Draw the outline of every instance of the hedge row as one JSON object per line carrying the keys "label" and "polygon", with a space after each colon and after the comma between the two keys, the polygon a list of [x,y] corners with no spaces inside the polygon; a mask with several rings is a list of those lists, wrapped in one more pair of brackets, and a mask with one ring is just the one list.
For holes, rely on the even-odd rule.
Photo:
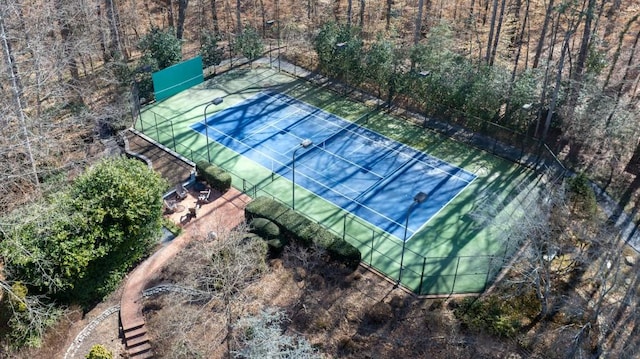
{"label": "hedge row", "polygon": [[200,161],[196,163],[196,168],[198,173],[212,188],[221,192],[225,192],[230,189],[232,179],[229,173],[226,172],[222,169],[205,161]]}
{"label": "hedge row", "polygon": [[298,241],[307,246],[316,245],[327,250],[331,257],[344,262],[351,267],[356,267],[359,263],[361,259],[361,254],[359,250],[347,242],[333,234],[321,226],[283,204],[268,197],[258,197],[248,204],[245,210],[246,219],[251,221],[255,218],[264,218],[269,220],[276,224],[284,236],[290,239]]}

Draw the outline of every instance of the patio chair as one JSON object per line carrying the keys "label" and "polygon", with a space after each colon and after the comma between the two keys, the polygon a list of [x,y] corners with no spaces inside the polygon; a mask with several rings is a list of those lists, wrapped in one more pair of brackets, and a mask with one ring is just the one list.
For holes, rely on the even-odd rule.
{"label": "patio chair", "polygon": [[175,200],[170,200],[164,199],[163,201],[166,213],[173,213],[177,211],[178,205]]}
{"label": "patio chair", "polygon": [[207,190],[200,191],[199,195],[198,196],[198,203],[202,204],[207,203],[209,203],[209,198],[211,194],[211,189],[207,189]]}
{"label": "patio chair", "polygon": [[188,191],[182,184],[178,184],[175,188],[176,197],[180,200],[184,199],[187,197]]}

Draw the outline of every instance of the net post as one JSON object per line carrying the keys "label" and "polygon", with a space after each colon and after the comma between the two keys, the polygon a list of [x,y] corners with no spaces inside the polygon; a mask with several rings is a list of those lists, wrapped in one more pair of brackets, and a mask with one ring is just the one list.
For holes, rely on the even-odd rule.
{"label": "net post", "polygon": [[242,178],[242,183],[243,193],[246,193],[246,179]]}
{"label": "net post", "polygon": [[418,294],[421,295],[422,295],[422,291],[423,281],[426,264],[426,257],[423,257],[423,262],[421,275],[419,287]]}

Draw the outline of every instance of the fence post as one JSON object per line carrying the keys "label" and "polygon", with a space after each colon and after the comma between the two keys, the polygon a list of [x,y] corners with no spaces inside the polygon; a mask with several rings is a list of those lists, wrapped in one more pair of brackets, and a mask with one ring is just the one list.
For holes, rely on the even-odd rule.
{"label": "fence post", "polygon": [[370,257],[369,265],[373,266],[373,261],[374,243],[374,232],[372,228],[371,246]]}
{"label": "fence post", "polygon": [[455,286],[457,279],[459,265],[460,259],[462,257],[458,256],[457,259],[456,268],[454,274],[454,280],[452,284],[451,292],[452,294],[455,290]]}
{"label": "fence post", "polygon": [[141,115],[139,116],[140,122],[139,120],[141,127],[141,132],[145,133],[144,132],[144,122],[141,116]]}
{"label": "fence post", "polygon": [[177,150],[176,146],[174,130],[172,121],[170,121],[171,131],[172,135],[172,139],[174,150],[177,154]]}
{"label": "fence post", "polygon": [[155,124],[156,132],[157,137],[156,140],[161,143],[159,135],[159,131],[157,122],[157,118],[154,112],[154,120]]}
{"label": "fence post", "polygon": [[491,270],[491,265],[494,258],[492,255],[490,258],[489,264],[487,269],[487,273],[485,278],[485,282],[483,290],[487,288],[487,286]]}
{"label": "fence post", "polygon": [[344,216],[343,225],[343,234],[342,239],[345,240],[346,234],[346,227],[347,215],[345,212]]}
{"label": "fence post", "polygon": [[425,269],[426,265],[426,257],[423,257],[423,263],[421,275],[419,287],[419,291],[418,294],[421,295],[422,295],[422,290],[424,274]]}

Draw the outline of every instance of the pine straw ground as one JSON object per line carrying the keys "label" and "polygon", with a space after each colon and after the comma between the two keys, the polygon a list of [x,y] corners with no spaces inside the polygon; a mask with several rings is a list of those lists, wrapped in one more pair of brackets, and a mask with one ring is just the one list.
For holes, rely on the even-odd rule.
{"label": "pine straw ground", "polygon": [[[236,295],[231,307],[233,319],[246,314],[255,314],[266,308],[281,309],[289,319],[283,329],[286,334],[303,336],[315,346],[324,357],[372,358],[417,357],[440,358],[562,358],[579,328],[572,323],[576,316],[576,310],[583,307],[593,293],[593,272],[600,264],[595,262],[587,269],[566,304],[551,320],[533,324],[525,334],[513,339],[501,339],[479,332],[464,329],[454,315],[454,310],[463,298],[421,299],[394,288],[393,284],[362,267],[350,271],[300,248],[291,247],[279,258],[270,260],[267,269],[260,278],[248,284],[244,290]],[[150,334],[157,357],[176,357],[191,358],[202,352],[206,358],[225,358],[227,351],[224,303],[219,300],[191,302],[190,297],[176,294],[162,294],[146,300],[144,309]],[[43,348],[23,351],[17,358],[62,358],[77,334],[104,310],[118,303],[121,293],[119,289],[84,316],[79,310],[71,311],[45,338]],[[93,344],[103,344],[113,352],[115,357],[125,357],[121,341],[118,337],[118,315],[114,314],[93,330],[71,358],[83,358]],[[190,286],[194,284],[185,282],[186,275],[204,269],[197,268],[200,246],[192,245],[181,252],[155,280],[154,284],[167,283]],[[621,284],[606,298],[608,305],[617,306],[625,295],[638,296],[637,270],[621,261],[620,283],[631,280],[630,284]],[[631,318],[636,308],[632,306],[620,311],[620,327],[615,331],[629,331],[637,322]],[[639,258],[633,250],[626,248],[621,255]],[[622,341],[633,339],[627,336]]]}
{"label": "pine straw ground", "polygon": [[[514,347],[483,337],[464,337],[446,301],[419,299],[399,289],[394,289],[394,285],[362,267],[353,272],[306,250],[292,246],[279,258],[270,260],[268,268],[259,280],[248,284],[244,291],[236,295],[231,307],[232,317],[236,319],[247,314],[254,315],[268,308],[283,310],[289,319],[283,329],[286,334],[303,336],[326,357],[379,358],[404,357],[430,357],[434,358],[453,357],[493,357],[498,352],[501,356],[515,351]],[[206,353],[204,357],[223,358],[228,351],[225,339],[230,339],[233,347],[234,335],[228,337],[225,325],[225,304],[215,299],[205,303],[190,303],[186,296],[166,294],[146,301],[145,308],[149,329],[156,339],[154,343],[156,352],[160,357],[193,357],[197,353]],[[186,271],[192,272],[198,254],[192,251],[198,247],[191,247],[180,253],[179,257],[157,279],[158,283],[181,283]]]}

